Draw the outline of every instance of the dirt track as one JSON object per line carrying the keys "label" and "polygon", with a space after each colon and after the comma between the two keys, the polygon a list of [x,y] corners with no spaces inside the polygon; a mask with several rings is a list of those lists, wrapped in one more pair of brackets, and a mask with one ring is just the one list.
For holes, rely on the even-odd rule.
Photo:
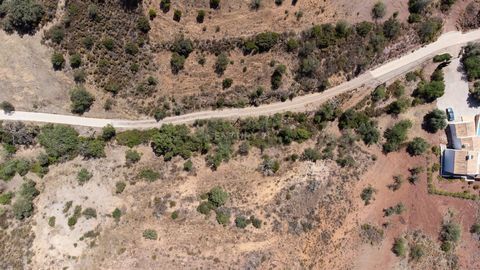
{"label": "dirt track", "polygon": [[159,122],[152,119],[138,120],[129,120],[90,118],[75,116],[43,113],[25,112],[17,111],[11,114],[0,113],[0,120],[11,120],[65,124],[78,126],[101,127],[111,123],[114,127],[128,129],[137,129],[157,127],[167,123],[179,124],[195,122],[195,120],[220,118],[231,119],[242,118],[263,115],[272,115],[278,113],[289,111],[310,111],[315,109],[322,103],[333,97],[364,86],[373,86],[385,82],[402,74],[414,68],[421,63],[438,54],[460,45],[464,45],[470,42],[480,40],[480,30],[476,30],[471,32],[463,33],[456,31],[446,33],[441,36],[437,41],[365,73],[354,79],[320,93],[316,93],[298,97],[289,101],[247,108],[197,112],[179,116],[169,117]]}

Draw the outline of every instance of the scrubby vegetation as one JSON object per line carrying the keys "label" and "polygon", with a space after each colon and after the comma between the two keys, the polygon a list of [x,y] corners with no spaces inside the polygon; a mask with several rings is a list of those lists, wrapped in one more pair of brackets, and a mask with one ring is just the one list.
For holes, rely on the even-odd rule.
{"label": "scrubby vegetation", "polygon": [[383,151],[387,153],[395,151],[397,151],[401,146],[407,139],[407,135],[408,131],[412,126],[412,125],[411,121],[407,120],[402,120],[394,125],[393,127],[387,129],[384,134],[386,141],[383,145]]}
{"label": "scrubby vegetation", "polygon": [[447,120],[446,114],[444,111],[437,109],[432,110],[432,111],[425,115],[423,125],[424,127],[428,132],[435,133],[440,130],[442,130],[446,128],[447,124],[446,120]]}
{"label": "scrubby vegetation", "polygon": [[361,199],[364,201],[365,205],[369,205],[371,200],[375,199],[374,198],[374,194],[376,193],[376,190],[371,186],[369,186],[363,189],[361,194],[360,195]]}

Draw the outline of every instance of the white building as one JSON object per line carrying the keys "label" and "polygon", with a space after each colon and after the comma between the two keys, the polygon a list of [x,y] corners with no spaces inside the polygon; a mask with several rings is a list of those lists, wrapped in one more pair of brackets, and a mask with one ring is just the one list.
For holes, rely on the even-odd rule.
{"label": "white building", "polygon": [[474,117],[460,117],[460,121],[454,122],[449,124],[450,138],[450,148],[442,149],[442,174],[447,175],[474,178],[480,178],[480,126],[479,122],[480,118],[478,115]]}

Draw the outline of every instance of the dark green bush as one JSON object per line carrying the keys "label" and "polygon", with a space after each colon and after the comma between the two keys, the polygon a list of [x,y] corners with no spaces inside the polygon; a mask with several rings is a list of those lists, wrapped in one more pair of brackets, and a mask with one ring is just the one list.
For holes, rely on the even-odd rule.
{"label": "dark green bush", "polygon": [[78,152],[79,141],[78,134],[75,129],[68,126],[60,125],[47,125],[42,128],[41,132],[38,137],[40,143],[44,148],[51,161],[62,161],[72,159],[77,156]]}
{"label": "dark green bush", "polygon": [[128,149],[125,154],[126,160],[127,165],[131,165],[137,163],[141,158],[141,154],[138,152],[134,150]]}
{"label": "dark green bush", "polygon": [[44,7],[36,1],[32,0],[12,0],[10,1],[1,1],[4,3],[0,3],[4,12],[6,11],[5,21],[3,23],[4,30],[8,32],[16,31],[22,34],[27,33],[33,33],[40,23],[45,13]]}
{"label": "dark green bush", "polygon": [[161,0],[160,5],[161,10],[165,13],[169,12],[169,11],[171,7],[171,0]]}
{"label": "dark green bush", "polygon": [[373,7],[371,12],[372,14],[372,18],[375,19],[379,19],[383,18],[386,14],[386,5],[382,2],[376,2]]}
{"label": "dark green bush", "polygon": [[51,59],[52,65],[55,71],[56,70],[60,70],[64,67],[65,61],[65,60],[62,53],[58,52],[54,52],[52,55]]}
{"label": "dark green bush", "polygon": [[176,9],[177,10],[174,10],[173,20],[179,22],[180,22],[182,16],[182,12],[181,11]]}
{"label": "dark green bush", "polygon": [[172,73],[176,74],[180,72],[180,71],[184,69],[184,65],[186,60],[184,56],[180,55],[179,54],[175,52],[176,53],[172,53],[170,64],[171,66]]}
{"label": "dark green bush", "polygon": [[258,34],[255,38],[255,44],[258,48],[259,53],[269,51],[272,47],[276,45],[279,39],[279,34],[274,32],[266,32]]}
{"label": "dark green bush", "polygon": [[104,141],[108,141],[115,137],[116,133],[116,131],[114,127],[110,124],[109,124],[102,129],[102,134],[101,136]]}
{"label": "dark green bush", "polygon": [[392,248],[392,252],[398,257],[405,257],[407,248],[407,243],[405,239],[400,237],[401,238],[395,238],[395,240]]}
{"label": "dark green bush", "polygon": [[75,69],[80,67],[82,63],[81,55],[77,53],[70,55],[70,66]]}
{"label": "dark green bush", "polygon": [[80,185],[82,185],[89,181],[93,176],[94,175],[87,170],[88,169],[82,168],[77,174],[77,181],[78,181]]}
{"label": "dark green bush", "polygon": [[407,120],[402,120],[396,124],[392,127],[387,129],[384,134],[385,139],[387,140],[385,144],[384,142],[383,148],[384,152],[388,153],[390,152],[397,151],[400,147],[402,143],[404,143],[407,138],[407,135],[408,131],[412,126],[412,125],[411,121]]}
{"label": "dark green bush", "polygon": [[149,32],[151,28],[149,22],[149,21],[145,16],[141,16],[137,21],[137,27],[140,31],[144,33],[148,33]]}
{"label": "dark green bush", "polygon": [[199,10],[197,13],[196,21],[199,23],[203,23],[204,21],[204,20],[206,13],[204,10]]}
{"label": "dark green bush", "polygon": [[227,89],[231,87],[233,83],[233,79],[229,78],[225,78],[222,83],[222,87],[223,89]]}
{"label": "dark green bush", "polygon": [[83,86],[77,86],[70,92],[71,108],[72,113],[82,114],[89,110],[95,99]]}
{"label": "dark green bush", "polygon": [[227,55],[228,54],[222,53],[218,55],[215,64],[215,72],[219,75],[223,75],[223,74],[227,68],[230,61]]}
{"label": "dark green bush", "polygon": [[360,196],[363,201],[364,201],[365,205],[369,205],[371,200],[372,200],[374,195],[376,192],[376,191],[373,187],[369,186],[365,188],[364,188],[361,193]]}

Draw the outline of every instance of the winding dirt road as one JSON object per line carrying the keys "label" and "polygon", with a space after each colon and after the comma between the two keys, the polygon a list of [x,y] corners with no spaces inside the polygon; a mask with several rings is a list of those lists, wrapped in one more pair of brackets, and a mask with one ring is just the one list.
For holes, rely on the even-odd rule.
{"label": "winding dirt road", "polygon": [[464,33],[456,31],[442,34],[438,40],[421,48],[367,72],[354,79],[329,89],[323,92],[301,96],[285,102],[281,102],[264,105],[257,107],[249,107],[238,109],[230,109],[196,112],[178,116],[169,117],[157,123],[154,119],[140,120],[129,120],[113,119],[91,118],[79,116],[17,111],[10,114],[0,113],[0,120],[8,120],[49,123],[64,124],[76,126],[99,127],[103,127],[110,124],[117,128],[126,129],[142,129],[155,127],[159,127],[163,124],[169,123],[176,124],[191,123],[196,120],[222,118],[225,119],[233,119],[258,116],[263,115],[272,115],[278,113],[289,111],[294,111],[294,112],[315,110],[320,105],[331,98],[363,86],[374,86],[387,81],[408,72],[435,55],[480,39],[480,29]]}

